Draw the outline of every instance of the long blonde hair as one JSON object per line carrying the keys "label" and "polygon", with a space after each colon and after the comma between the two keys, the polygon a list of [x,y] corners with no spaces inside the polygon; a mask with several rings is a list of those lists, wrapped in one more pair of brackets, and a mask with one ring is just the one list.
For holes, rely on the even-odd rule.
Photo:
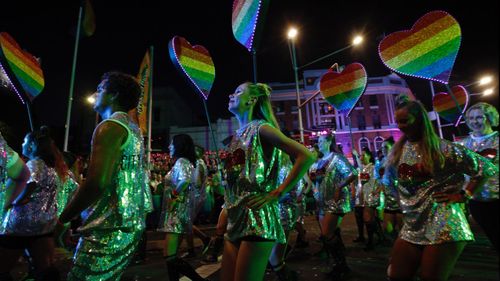
{"label": "long blonde hair", "polygon": [[[418,101],[411,101],[405,98],[397,100],[396,111],[404,108],[408,110],[408,113],[415,117],[416,120],[420,120],[420,128],[416,129],[422,131],[422,136],[418,142],[418,151],[422,156],[422,163],[425,170],[430,173],[434,173],[435,165],[437,164],[439,168],[443,168],[445,163],[445,158],[441,150],[440,145],[441,141],[439,137],[435,132],[432,124],[422,103]],[[408,140],[407,136],[403,135],[395,144],[388,157],[387,165],[396,165],[399,163],[404,145]]]}
{"label": "long blonde hair", "polygon": [[274,127],[279,129],[279,125],[273,111],[270,99],[270,95],[272,90],[267,84],[259,83],[246,82],[245,84],[249,90],[251,96],[257,98],[257,101],[253,109],[252,115],[254,119],[261,119],[266,121],[273,125]]}

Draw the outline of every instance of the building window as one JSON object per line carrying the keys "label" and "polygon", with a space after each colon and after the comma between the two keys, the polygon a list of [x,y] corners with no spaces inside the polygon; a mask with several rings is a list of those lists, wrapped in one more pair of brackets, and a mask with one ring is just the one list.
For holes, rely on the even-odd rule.
{"label": "building window", "polygon": [[381,125],[380,116],[377,114],[376,114],[372,115],[372,117],[373,125],[374,129],[381,129]]}
{"label": "building window", "polygon": [[370,143],[368,139],[369,138],[363,137],[361,138],[360,138],[358,142],[359,144],[359,151],[361,152],[364,147],[365,149],[365,147],[369,149],[370,149]]}
{"label": "building window", "polygon": [[402,85],[402,81],[398,80],[390,79],[390,82],[391,84]]}
{"label": "building window", "polygon": [[358,126],[358,130],[365,130],[366,128],[366,121],[364,115],[360,114],[357,116]]}
{"label": "building window", "polygon": [[369,95],[369,103],[370,107],[374,106],[378,106],[378,104],[377,95]]}
{"label": "building window", "polygon": [[360,98],[356,104],[355,107],[355,109],[364,109],[364,106],[363,106],[361,98]]}
{"label": "building window", "polygon": [[382,137],[378,136],[374,138],[374,143],[375,151],[379,151],[381,149],[382,145],[382,144],[384,140]]}

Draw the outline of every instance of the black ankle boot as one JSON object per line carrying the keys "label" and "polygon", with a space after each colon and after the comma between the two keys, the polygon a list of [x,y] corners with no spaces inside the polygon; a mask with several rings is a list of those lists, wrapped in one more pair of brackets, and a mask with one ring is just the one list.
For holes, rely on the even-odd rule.
{"label": "black ankle boot", "polygon": [[273,270],[276,274],[278,278],[279,281],[297,281],[298,279],[298,273],[292,270],[283,262],[279,265],[275,266],[271,265],[271,266]]}

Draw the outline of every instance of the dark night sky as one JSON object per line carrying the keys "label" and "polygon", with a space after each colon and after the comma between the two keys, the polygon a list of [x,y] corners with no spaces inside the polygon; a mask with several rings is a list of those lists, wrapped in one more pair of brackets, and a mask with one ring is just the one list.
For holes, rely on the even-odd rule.
{"label": "dark night sky", "polygon": [[[377,47],[382,35],[410,28],[416,20],[429,11],[438,10],[447,11],[458,20],[462,29],[462,43],[450,81],[450,85],[470,83],[487,73],[495,76],[495,92],[493,96],[481,99],[498,104],[498,1],[365,1],[271,0],[259,50],[258,63],[259,80],[263,82],[293,82],[293,77],[286,39],[286,28],[294,23],[300,30],[297,46],[299,66],[347,45],[355,33],[363,33],[366,42],[359,48],[351,49],[306,69],[325,68],[335,62],[346,64],[357,61],[365,65],[369,76],[387,75],[389,71],[382,63],[377,54]],[[135,75],[146,50],[152,44],[155,48],[154,86],[171,86],[193,104],[196,110],[202,110],[201,102],[176,71],[168,56],[168,41],[175,35],[183,36],[194,44],[204,45],[210,52],[216,67],[216,78],[208,103],[212,119],[231,116],[226,109],[227,97],[239,83],[252,79],[251,55],[234,39],[231,29],[232,0],[194,1],[94,1],[93,5],[96,16],[96,31],[93,36],[81,40],[78,60],[74,106],[77,114],[89,109],[82,109],[83,98],[94,90],[102,73],[111,70],[120,70]],[[0,31],[9,32],[21,46],[42,60],[46,86],[41,95],[34,101],[33,110],[37,123],[59,128],[64,125],[74,43],[72,31],[76,25],[79,1],[59,1],[58,5],[17,0],[2,9],[0,20]],[[28,130],[28,122],[24,108],[12,94],[2,89],[0,97],[1,110],[0,119],[21,136]],[[414,93],[426,104],[430,104],[431,98],[427,80],[406,78]],[[471,87],[471,91],[480,91],[479,87]],[[437,86],[437,91],[444,91],[444,87]]]}

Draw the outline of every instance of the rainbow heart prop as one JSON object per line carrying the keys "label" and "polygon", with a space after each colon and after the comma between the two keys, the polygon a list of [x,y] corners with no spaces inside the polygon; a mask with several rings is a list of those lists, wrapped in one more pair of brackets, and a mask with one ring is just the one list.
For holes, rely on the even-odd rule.
{"label": "rainbow heart prop", "polygon": [[336,72],[332,70],[329,71],[322,76],[319,84],[321,93],[325,100],[337,110],[348,115],[363,93],[366,87],[367,81],[367,74],[365,69],[361,63],[353,63],[346,66],[342,72]]}
{"label": "rainbow heart prop", "polygon": [[431,80],[447,84],[461,43],[461,30],[457,21],[449,14],[443,11],[434,11],[428,13],[419,19],[409,31],[400,31],[390,34],[381,41],[379,45],[379,55],[383,63],[389,68],[402,74]]}
{"label": "rainbow heart prop", "polygon": [[444,119],[455,124],[456,127],[459,123],[460,119],[467,107],[469,99],[468,93],[466,89],[462,86],[458,85],[451,88],[452,93],[456,100],[456,102],[453,98],[449,93],[442,92],[435,95],[432,100],[433,106],[436,112]]}
{"label": "rainbow heart prop", "polygon": [[252,51],[255,43],[260,35],[260,31],[262,26],[261,21],[259,21],[259,17],[264,18],[268,7],[269,0],[236,0],[233,2],[232,19],[232,29],[234,36],[238,42],[242,44],[248,51]]}
{"label": "rainbow heart prop", "polygon": [[31,100],[41,93],[44,87],[44,76],[40,64],[33,55],[21,49],[17,42],[6,32],[0,32],[0,64],[2,68],[20,99],[24,103],[23,96],[27,96]]}
{"label": "rainbow heart prop", "polygon": [[192,46],[184,37],[175,36],[169,43],[169,49],[170,57],[176,67],[183,72],[197,91],[207,100],[215,78],[215,69],[213,61],[207,49],[200,45]]}

